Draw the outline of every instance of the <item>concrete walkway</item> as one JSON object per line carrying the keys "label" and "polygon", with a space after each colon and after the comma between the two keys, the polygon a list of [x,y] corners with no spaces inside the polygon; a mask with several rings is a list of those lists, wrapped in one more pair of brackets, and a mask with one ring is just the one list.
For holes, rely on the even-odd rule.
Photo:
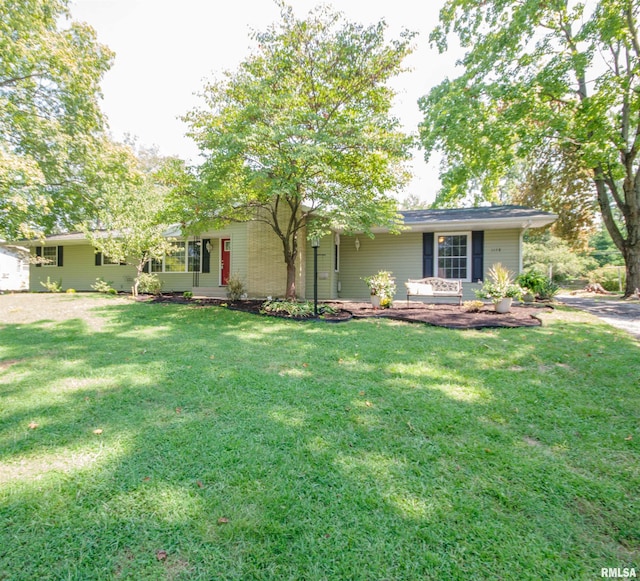
{"label": "concrete walkway", "polygon": [[609,324],[628,332],[636,338],[640,340],[640,304],[614,299],[603,299],[578,297],[570,295],[558,295],[556,299],[567,305],[593,314]]}

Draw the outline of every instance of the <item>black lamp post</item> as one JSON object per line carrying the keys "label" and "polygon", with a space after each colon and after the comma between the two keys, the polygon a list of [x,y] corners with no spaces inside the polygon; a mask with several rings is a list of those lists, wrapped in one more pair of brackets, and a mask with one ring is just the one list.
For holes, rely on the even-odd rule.
{"label": "black lamp post", "polygon": [[319,242],[320,243],[318,236],[311,239],[311,244],[313,248],[314,252],[314,316],[317,317],[318,315],[318,288],[317,284],[318,276],[317,262]]}

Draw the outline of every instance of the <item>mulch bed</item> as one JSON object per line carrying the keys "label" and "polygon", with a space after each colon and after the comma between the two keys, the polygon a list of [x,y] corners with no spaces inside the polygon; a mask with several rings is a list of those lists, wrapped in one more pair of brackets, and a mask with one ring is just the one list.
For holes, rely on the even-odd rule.
{"label": "mulch bed", "polygon": [[[534,306],[526,306],[514,305],[509,314],[497,314],[490,305],[477,312],[468,312],[458,305],[411,302],[397,301],[391,309],[374,309],[369,302],[355,302],[325,301],[340,310],[334,315],[325,315],[318,320],[329,322],[340,322],[356,318],[377,317],[412,322],[417,322],[454,329],[468,329],[510,327],[532,327],[541,325],[540,312],[550,308],[548,305]],[[152,300],[156,302],[168,302],[190,304],[201,307],[212,306],[223,306],[230,309],[259,315],[263,300],[244,300],[232,302],[228,300],[212,298],[187,299],[179,295],[162,295],[157,297],[143,297],[142,300]],[[303,320],[317,320],[315,319],[299,319]]]}

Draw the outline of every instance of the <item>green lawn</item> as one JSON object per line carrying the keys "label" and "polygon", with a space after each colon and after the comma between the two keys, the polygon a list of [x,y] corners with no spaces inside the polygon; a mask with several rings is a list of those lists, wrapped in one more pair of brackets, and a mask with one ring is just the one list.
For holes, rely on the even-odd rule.
{"label": "green lawn", "polygon": [[93,301],[94,317],[0,326],[0,579],[184,579],[371,580],[600,579],[603,567],[634,567],[640,576],[640,346],[627,335],[590,319],[555,313],[542,328],[458,331],[373,319],[336,324],[274,320],[216,308],[112,302],[108,298],[63,296],[71,311],[78,301]]}

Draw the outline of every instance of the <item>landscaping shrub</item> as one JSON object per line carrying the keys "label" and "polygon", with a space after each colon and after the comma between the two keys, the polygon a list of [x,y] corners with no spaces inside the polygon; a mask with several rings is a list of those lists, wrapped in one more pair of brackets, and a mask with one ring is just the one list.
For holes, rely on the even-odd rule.
{"label": "landscaping shrub", "polygon": [[227,282],[227,295],[231,301],[236,301],[241,299],[246,293],[246,289],[243,282],[238,274],[234,273],[235,274],[230,275]]}
{"label": "landscaping shrub", "polygon": [[[310,318],[314,316],[314,303],[310,301],[305,302],[288,300],[271,300],[264,302],[261,308],[261,313],[274,314],[300,318]],[[318,314],[321,315],[337,313],[337,309],[329,305],[323,304],[318,304]]]}
{"label": "landscaping shrub", "polygon": [[484,306],[484,302],[480,300],[471,300],[467,301],[464,301],[462,306],[465,311],[471,313],[475,312],[479,312]]}
{"label": "landscaping shrub", "polygon": [[97,292],[107,294],[114,294],[111,292],[116,290],[112,286],[113,283],[110,281],[106,281],[100,277],[98,277],[95,283],[91,285],[91,288]]}
{"label": "landscaping shrub", "polygon": [[47,281],[41,281],[40,284],[49,292],[54,293],[58,293],[62,292],[62,281],[55,282],[50,280],[50,277],[47,277]]}
{"label": "landscaping shrub", "polygon": [[161,293],[162,283],[156,274],[142,273],[138,278],[138,292],[145,294],[157,295]]}

